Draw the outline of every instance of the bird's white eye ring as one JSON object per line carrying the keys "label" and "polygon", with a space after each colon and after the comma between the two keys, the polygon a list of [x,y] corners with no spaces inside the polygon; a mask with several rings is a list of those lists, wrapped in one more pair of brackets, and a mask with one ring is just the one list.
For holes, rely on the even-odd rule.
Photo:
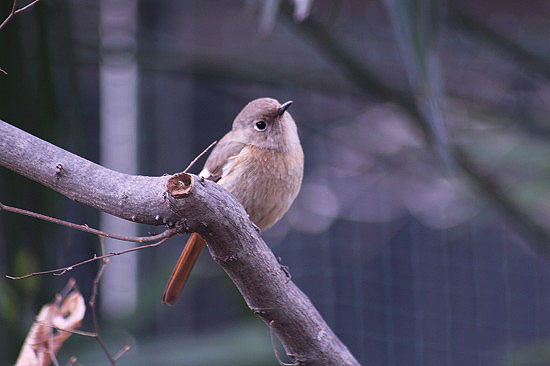
{"label": "bird's white eye ring", "polygon": [[267,123],[265,121],[261,120],[254,122],[254,128],[258,131],[264,131],[267,127]]}

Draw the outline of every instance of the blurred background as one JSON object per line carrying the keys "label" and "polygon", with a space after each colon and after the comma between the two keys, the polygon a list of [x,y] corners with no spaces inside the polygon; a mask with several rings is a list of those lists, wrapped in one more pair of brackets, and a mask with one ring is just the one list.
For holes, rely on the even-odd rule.
{"label": "blurred background", "polygon": [[[363,365],[550,365],[550,122],[550,3],[544,0],[506,1],[411,0],[263,1],[43,0],[15,17],[0,30],[0,67],[8,73],[0,76],[0,118],[39,137],[93,161],[127,173],[157,175],[181,171],[200,151],[227,132],[235,115],[251,99],[266,96],[295,101],[290,110],[297,122],[306,157],[304,185],[290,212],[263,237],[340,338]],[[99,310],[100,330],[113,354],[127,343],[133,349],[120,360],[119,365],[276,365],[267,327],[250,312],[233,284],[205,250],[179,303],[171,308],[160,304],[163,288],[186,239],[178,236],[159,248],[112,259],[102,279]],[[0,216],[0,273],[19,274],[65,266],[90,257],[100,250],[95,236],[4,212]],[[0,277],[0,365],[12,365],[36,313],[67,283],[68,275],[36,277],[16,282]],[[143,235],[162,229],[121,222],[72,201],[0,167],[0,202],[122,234]],[[94,339],[72,336],[58,356],[62,365],[74,354],[84,366],[108,363]],[[85,297],[89,299],[97,263],[71,271]],[[1,19],[9,14],[13,2],[5,0],[0,4]],[[128,243],[105,243],[110,248],[127,248]],[[93,328],[88,314],[82,329]],[[191,171],[200,172],[204,157]]]}

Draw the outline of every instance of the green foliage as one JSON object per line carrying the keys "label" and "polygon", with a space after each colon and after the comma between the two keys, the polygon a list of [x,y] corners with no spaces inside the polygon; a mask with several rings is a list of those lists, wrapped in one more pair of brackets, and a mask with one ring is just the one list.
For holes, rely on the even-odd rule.
{"label": "green foliage", "polygon": [[[13,269],[14,273],[18,273],[25,274],[37,271],[39,271],[40,266],[33,252],[32,252],[24,246],[22,246],[17,249],[13,263]],[[17,288],[21,289],[26,297],[33,297],[37,293],[41,280],[39,276],[33,277],[20,281],[12,282]]]}
{"label": "green foliage", "polygon": [[17,298],[15,293],[8,282],[9,281],[1,278],[0,283],[0,323],[4,324],[9,327],[14,326],[18,318],[18,313]]}

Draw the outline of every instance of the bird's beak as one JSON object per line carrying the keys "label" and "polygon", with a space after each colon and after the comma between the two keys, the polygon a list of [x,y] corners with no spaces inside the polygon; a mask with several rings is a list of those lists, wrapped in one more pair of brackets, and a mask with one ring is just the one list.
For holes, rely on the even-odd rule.
{"label": "bird's beak", "polygon": [[278,114],[278,116],[282,116],[284,113],[290,106],[293,102],[294,101],[288,101],[284,103],[279,107]]}

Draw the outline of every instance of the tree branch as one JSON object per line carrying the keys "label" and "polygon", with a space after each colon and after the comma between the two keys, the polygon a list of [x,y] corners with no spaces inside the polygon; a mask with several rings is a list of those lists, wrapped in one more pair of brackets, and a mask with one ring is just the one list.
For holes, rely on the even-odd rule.
{"label": "tree branch", "polygon": [[100,236],[122,241],[141,243],[152,242],[168,238],[178,233],[178,229],[172,228],[166,230],[159,234],[148,236],[130,236],[106,233],[100,230],[89,227],[87,224],[77,224],[55,218],[45,215],[22,209],[5,205],[0,201],[0,211],[7,211],[26,216],[35,218],[81,231]]}
{"label": "tree branch", "polygon": [[[109,263],[108,256],[104,254],[104,238],[100,237],[99,239],[102,261],[99,269],[93,281],[92,292],[89,302],[89,305],[92,312],[92,316],[94,332],[93,338],[94,337],[102,349],[112,366],[116,366],[116,361],[130,349],[130,345],[126,345],[114,356],[112,356],[107,347],[100,334],[96,308],[96,300],[98,292],[99,283],[102,277],[107,264]],[[146,247],[157,246],[161,244],[169,238],[165,238],[158,243],[146,246]]]}
{"label": "tree branch", "polygon": [[[93,338],[97,341],[109,362],[112,366],[116,366],[117,360],[130,350],[130,346],[126,345],[113,356],[109,351],[99,332],[99,328],[95,306],[99,283],[108,262],[104,253],[103,237],[99,237],[101,256],[95,259],[103,259],[96,276],[93,281],[92,292],[89,302],[89,305],[92,312],[93,326],[94,330],[93,332],[81,330],[75,327],[68,329],[55,324],[50,321],[45,322],[37,320],[36,323],[55,329],[62,334],[62,332]],[[56,300],[55,305],[59,308],[66,297],[76,287],[76,281],[71,278],[61,294],[56,295]],[[55,365],[59,365],[55,357],[54,347],[50,345],[50,357]],[[71,357],[69,364],[76,364],[76,357]],[[13,279],[21,279],[31,276],[28,275],[17,278],[10,277]],[[53,340],[53,332],[50,332],[50,340]],[[48,273],[53,271],[47,271],[39,274]],[[159,246],[161,243],[157,243]]]}
{"label": "tree branch", "polygon": [[107,169],[37,138],[0,120],[0,165],[40,183],[74,200],[122,218],[140,223],[176,225],[186,230],[196,232],[207,239],[209,251],[216,262],[220,264],[238,288],[250,308],[273,329],[293,361],[303,365],[358,365],[357,361],[329,327],[304,293],[299,290],[293,282],[289,281],[285,272],[248,217],[244,209],[231,194],[214,182],[202,180],[195,175],[180,173],[170,176],[152,177],[128,175]]}
{"label": "tree branch", "polygon": [[37,3],[40,0],[35,0],[28,4],[18,9],[17,8],[17,0],[13,0],[12,7],[12,8],[9,14],[0,25],[0,29],[2,29],[13,17],[15,15],[28,9]]}
{"label": "tree branch", "polygon": [[60,276],[72,270],[77,267],[93,262],[100,260],[104,260],[111,257],[125,254],[136,251],[157,247],[163,244],[170,237],[166,237],[158,242],[131,248],[118,252],[111,252],[99,256],[95,255],[91,258],[82,261],[71,265],[50,270],[35,272],[19,276],[14,276],[6,275],[6,278],[13,280],[20,280],[40,275],[51,274],[55,275]]}
{"label": "tree branch", "polygon": [[[52,363],[59,366],[56,355],[64,343],[76,330],[80,325],[84,317],[86,309],[83,297],[75,287],[76,282],[70,278],[63,292],[55,296],[55,300],[51,303],[44,305],[32,325],[28,333],[19,355],[15,364],[16,366],[31,365],[48,365]],[[52,328],[62,329],[66,329],[66,332],[62,332],[54,333]]]}
{"label": "tree branch", "polygon": [[[35,0],[24,6],[18,9],[17,8],[17,0],[13,0],[12,6],[11,10],[9,14],[0,24],[0,30],[5,27],[8,22],[17,14],[21,12],[25,11],[34,5],[41,0]],[[5,75],[9,75],[6,71],[1,68],[0,69],[0,73],[4,74]]]}

